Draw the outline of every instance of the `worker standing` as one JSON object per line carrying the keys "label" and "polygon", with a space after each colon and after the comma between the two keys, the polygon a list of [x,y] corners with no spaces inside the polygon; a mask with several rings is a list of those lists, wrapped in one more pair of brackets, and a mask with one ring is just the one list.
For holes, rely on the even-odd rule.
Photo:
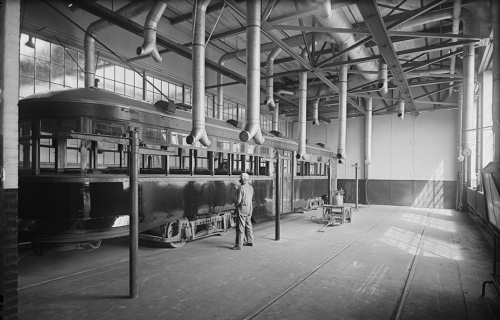
{"label": "worker standing", "polygon": [[243,243],[243,237],[246,236],[247,241],[246,246],[253,246],[253,233],[251,220],[253,208],[252,200],[254,191],[252,186],[248,182],[250,176],[246,173],[242,173],[240,181],[241,185],[238,191],[236,206],[238,211],[235,246],[230,249],[233,250],[241,250]]}

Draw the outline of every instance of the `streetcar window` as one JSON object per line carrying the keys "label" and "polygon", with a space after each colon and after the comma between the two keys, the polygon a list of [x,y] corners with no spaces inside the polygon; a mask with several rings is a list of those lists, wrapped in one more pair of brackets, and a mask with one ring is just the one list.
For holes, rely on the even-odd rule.
{"label": "streetcar window", "polygon": [[207,151],[203,150],[197,150],[196,165],[195,170],[208,170],[208,160]]}
{"label": "streetcar window", "polygon": [[142,140],[151,142],[155,143],[166,144],[167,142],[167,131],[162,129],[158,129],[146,127],[142,127]]}
{"label": "streetcar window", "polygon": [[270,148],[269,147],[261,146],[260,147],[260,154],[265,157],[269,157],[271,156],[270,152]]}
{"label": "streetcar window", "polygon": [[77,131],[77,119],[41,119],[41,135],[50,136],[60,134],[70,133],[72,131]]}
{"label": "streetcar window", "polygon": [[256,145],[248,144],[246,146],[246,152],[249,154],[253,154],[251,155],[255,154],[256,150]]}
{"label": "streetcar window", "polygon": [[248,173],[250,175],[254,175],[254,162],[256,157],[252,156],[246,156],[245,159],[246,162],[245,167],[246,173]]}
{"label": "streetcar window", "polygon": [[30,120],[27,121],[23,121],[19,122],[19,148],[18,152],[19,162],[19,169],[22,170],[31,169],[31,153],[32,147],[31,149],[32,121]]}
{"label": "streetcar window", "polygon": [[233,146],[232,151],[234,153],[241,153],[242,151],[242,143],[237,142],[233,142]]}
{"label": "streetcar window", "polygon": [[66,156],[67,158],[67,162],[66,167],[69,168],[80,168],[80,164],[81,160],[80,155],[80,139],[67,139],[67,152]]}
{"label": "streetcar window", "polygon": [[100,121],[102,120],[97,121],[93,120],[95,121],[92,121],[92,133],[97,134],[101,134],[111,136],[122,136],[126,134],[126,132],[125,123],[120,123],[108,121]]}
{"label": "streetcar window", "polygon": [[301,161],[297,161],[296,175],[298,176],[302,176],[303,174],[302,170],[303,162]]}
{"label": "streetcar window", "polygon": [[55,169],[55,148],[53,145],[53,139],[40,139],[40,168],[51,168]]}
{"label": "streetcar window", "polygon": [[232,160],[233,158],[232,165],[232,174],[241,174],[242,170],[242,165],[241,156],[237,154],[232,154]]}
{"label": "streetcar window", "polygon": [[221,175],[224,174],[228,174],[229,164],[229,154],[227,153],[219,152],[215,154],[215,165],[216,169],[215,170],[215,174]]}
{"label": "streetcar window", "polygon": [[263,175],[268,176],[270,172],[269,167],[269,161],[266,161],[261,158],[259,170],[259,175]]}

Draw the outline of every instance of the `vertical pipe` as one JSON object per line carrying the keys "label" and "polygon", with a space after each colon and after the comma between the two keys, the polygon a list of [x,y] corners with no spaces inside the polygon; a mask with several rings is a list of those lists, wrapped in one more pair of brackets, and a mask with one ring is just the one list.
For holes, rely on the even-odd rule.
{"label": "vertical pipe", "polygon": [[[217,75],[217,84],[219,85],[217,89],[217,105],[216,118],[220,120],[224,119],[223,118],[223,108],[224,98],[223,93],[224,91],[223,86],[220,86],[224,83],[223,80],[223,76],[220,72]],[[224,66],[225,62],[224,57],[224,55],[219,62],[219,65]]]}
{"label": "vertical pipe", "polygon": [[246,29],[247,42],[247,123],[244,130],[239,135],[241,141],[246,142],[253,139],[256,144],[262,144],[264,141],[260,126],[260,52],[261,0],[249,0],[246,2],[247,16],[247,31]]}
{"label": "vertical pipe", "polygon": [[397,117],[401,120],[405,119],[404,118],[405,110],[405,101],[403,100],[399,100],[398,104],[397,113]]}
{"label": "vertical pipe", "polygon": [[279,153],[277,155],[276,161],[275,188],[275,197],[276,201],[275,210],[276,210],[275,217],[275,239],[276,241],[280,240],[280,223],[281,201],[281,197],[280,193],[281,191],[280,178],[281,174],[280,169],[280,163],[281,161]]}
{"label": "vertical pipe", "polygon": [[[346,139],[346,133],[347,111],[347,86],[348,66],[344,65],[340,67],[339,82],[339,91],[340,89],[339,98],[339,136],[337,154],[337,158],[339,163],[343,163],[345,157]],[[347,61],[347,54],[343,54],[341,58],[343,62]],[[346,49],[346,45],[342,43],[340,49],[342,50]]]}
{"label": "vertical pipe", "polygon": [[[273,95],[274,93],[274,87],[273,89],[274,82],[274,78],[270,77],[274,74],[274,61],[275,59],[281,51],[281,48],[277,48],[272,50],[268,57],[266,61],[266,101],[267,106],[275,107],[274,97]],[[279,130],[274,130],[277,131]]]}
{"label": "vertical pipe", "polygon": [[273,115],[272,130],[277,131],[279,131],[279,103],[275,103]]}
{"label": "vertical pipe", "polygon": [[192,129],[190,134],[186,139],[187,143],[193,145],[198,141],[205,147],[209,147],[211,142],[207,135],[205,128],[205,54],[205,20],[207,7],[211,0],[200,0],[195,3],[195,19],[193,27],[194,29],[193,45],[192,50],[193,54],[192,63],[193,95],[192,108]]}
{"label": "vertical pipe", "polygon": [[494,144],[494,161],[500,161],[500,16],[500,3],[497,1],[493,1],[493,51],[492,55],[493,65],[493,91],[492,116],[493,122]]}
{"label": "vertical pipe", "polygon": [[371,162],[372,137],[372,114],[373,110],[372,103],[372,98],[367,98],[366,101],[366,106],[365,129],[365,178],[368,179],[369,177],[369,166]]}
{"label": "vertical pipe", "polygon": [[[462,0],[454,0],[453,9],[452,35],[453,34],[457,34],[459,33],[459,29],[461,12]],[[453,56],[450,60],[450,74],[452,75],[455,73],[456,57],[457,56]],[[449,95],[451,96],[453,88],[449,88]],[[455,42],[458,40],[454,38],[450,41]],[[449,51],[454,52],[457,50],[454,48]],[[450,85],[452,84],[451,82]]]}
{"label": "vertical pipe", "polygon": [[139,138],[137,129],[129,132],[131,139],[131,149],[130,172],[130,182],[131,212],[129,228],[130,246],[130,251],[129,262],[130,272],[129,276],[130,298],[137,298],[138,296],[137,276],[138,256],[138,236],[139,232],[138,223],[138,218],[139,204],[138,200],[139,196],[138,191],[138,172]]}
{"label": "vertical pipe", "polygon": [[[299,142],[297,156],[296,154],[297,159],[304,159],[306,152],[306,132],[307,126],[306,128],[307,105],[307,71],[303,72],[300,72],[299,77]],[[306,56],[306,52],[307,51],[303,50],[301,55],[305,60]]]}
{"label": "vertical pipe", "polygon": [[378,88],[380,89],[380,93],[385,94],[389,93],[388,92],[388,69],[387,65],[383,60],[379,60],[378,80]]}
{"label": "vertical pipe", "polygon": [[322,98],[318,98],[314,100],[313,105],[313,118],[312,125],[320,126],[319,125],[319,103],[321,99]]}
{"label": "vertical pipe", "polygon": [[147,99],[147,84],[148,86],[147,77],[147,72],[148,71],[144,70],[142,75],[142,79],[143,85],[142,100],[146,101]]}

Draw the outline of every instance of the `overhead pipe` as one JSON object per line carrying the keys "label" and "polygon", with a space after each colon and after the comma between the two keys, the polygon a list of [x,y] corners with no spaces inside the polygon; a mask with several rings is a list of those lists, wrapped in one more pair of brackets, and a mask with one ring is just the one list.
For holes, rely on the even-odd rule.
{"label": "overhead pipe", "polygon": [[276,58],[278,56],[282,49],[280,48],[276,48],[269,54],[267,59],[266,62],[266,99],[265,103],[266,105],[274,108],[275,107],[274,96],[273,97],[274,91],[274,80],[272,77],[274,74],[274,67],[273,69],[275,57]]}
{"label": "overhead pipe", "polygon": [[[298,151],[296,157],[298,159],[305,159],[306,151],[306,134],[307,126],[306,128],[307,112],[307,71],[299,72],[299,121],[298,119],[299,138]],[[306,49],[304,49],[301,54],[302,58],[307,59],[307,54]]]}
{"label": "overhead pipe", "polygon": [[[317,12],[315,15],[318,20],[324,28],[342,28],[353,29],[353,27],[349,20],[341,9],[332,10],[330,0],[313,0],[312,2],[317,4],[318,8]],[[326,33],[331,36],[337,44],[344,44],[345,48],[353,46],[357,42],[353,34],[346,33],[344,34],[332,32]],[[346,53],[352,59],[361,59],[370,57],[371,55],[365,46],[360,46]],[[373,61],[363,63],[355,64],[359,70],[372,71],[378,71],[377,63]],[[369,81],[377,80],[377,75],[367,74],[363,74],[363,77]]]}
{"label": "overhead pipe", "polygon": [[397,117],[401,120],[405,119],[404,118],[405,110],[405,102],[402,98],[400,101],[399,99],[397,110]]}
{"label": "overhead pipe", "polygon": [[144,27],[144,42],[142,46],[138,47],[136,51],[137,55],[142,56],[150,54],[153,59],[157,62],[161,62],[162,58],[159,53],[156,44],[156,31],[158,22],[162,16],[165,9],[166,9],[167,5],[166,1],[162,0],[157,0],[152,7],[146,19]]}
{"label": "overhead pipe", "polygon": [[254,142],[259,145],[263,143],[265,139],[262,134],[260,124],[260,52],[261,0],[250,0],[246,2],[247,16],[247,28],[246,32],[248,56],[247,61],[247,123],[244,130],[239,135],[241,141],[246,142],[253,138]]}
{"label": "overhead pipe", "polygon": [[274,108],[272,120],[272,130],[278,132],[279,130],[279,103],[274,103]]}
{"label": "overhead pipe", "polygon": [[[346,155],[346,150],[347,110],[347,86],[348,66],[344,65],[340,67],[339,80],[339,136],[337,152],[337,158],[339,163],[343,163]],[[341,61],[347,61],[347,53],[341,56]],[[341,50],[345,49],[347,45],[345,42],[341,46]]]}
{"label": "overhead pipe", "polygon": [[[464,45],[463,62],[463,90],[462,123],[462,155],[466,157],[472,154],[472,149],[474,141],[473,136],[473,130],[475,125],[473,116],[474,106],[475,69],[475,48],[474,44]],[[466,9],[462,9],[461,18],[464,24],[464,35],[472,35],[474,28],[474,21],[472,13]]]}
{"label": "overhead pipe", "polygon": [[[457,34],[459,33],[459,29],[461,12],[462,0],[454,0],[453,9],[453,17],[452,30],[452,34]],[[452,75],[455,73],[456,57],[457,56],[452,56],[450,60],[450,74]],[[450,87],[449,94],[451,96],[453,89],[451,88]],[[453,48],[452,47],[451,52],[455,52],[457,48]],[[454,38],[450,41],[454,42],[457,42],[457,39]]]}
{"label": "overhead pipe", "polygon": [[313,101],[313,118],[312,125],[314,125],[319,126],[319,103],[321,99],[322,98],[318,98]]}
{"label": "overhead pipe", "polygon": [[[273,120],[272,127],[274,131],[279,131],[279,105],[281,105],[277,102],[275,102],[274,110],[273,115]],[[276,94],[280,95],[293,95],[293,92],[283,89],[281,89],[276,91]]]}
{"label": "overhead pipe", "polygon": [[378,88],[380,89],[380,93],[385,94],[389,93],[388,92],[388,74],[387,65],[383,60],[379,60],[378,80]]}
{"label": "overhead pipe", "polygon": [[192,92],[193,96],[192,107],[192,129],[190,134],[186,139],[187,143],[193,145],[198,141],[205,147],[209,147],[211,142],[207,135],[205,128],[205,44],[205,20],[207,7],[211,0],[200,0],[195,3],[195,8],[196,12],[194,24],[193,23],[194,33],[193,41],[192,76],[193,85]]}
{"label": "overhead pipe", "polygon": [[[84,63],[85,79],[85,88],[93,87],[95,82],[96,65],[95,56],[95,42],[94,37],[99,33],[112,25],[108,20],[100,19],[90,24],[86,31],[84,41],[84,53],[85,59]],[[136,0],[124,6],[115,12],[126,18],[131,19],[138,16],[150,8],[153,4],[153,0]]]}

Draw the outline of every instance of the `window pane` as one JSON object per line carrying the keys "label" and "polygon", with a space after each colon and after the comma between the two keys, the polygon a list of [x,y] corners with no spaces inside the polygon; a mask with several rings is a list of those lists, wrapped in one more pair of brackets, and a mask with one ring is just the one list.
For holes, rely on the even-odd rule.
{"label": "window pane", "polygon": [[115,78],[115,66],[108,63],[106,63],[106,65],[104,67],[104,77],[107,79],[114,80]]}
{"label": "window pane", "polygon": [[76,51],[70,49],[66,49],[65,58],[65,66],[68,68],[72,68],[76,69],[77,67],[77,65],[75,61],[77,61],[77,55]]}
{"label": "window pane", "polygon": [[78,71],[78,87],[85,87],[85,76],[84,72],[80,71]]}
{"label": "window pane", "polygon": [[143,99],[143,89],[141,88],[135,87],[135,98],[139,99]]}
{"label": "window pane", "polygon": [[46,41],[38,39],[37,38],[36,45],[36,53],[35,58],[38,59],[46,61],[50,61],[50,43]]}
{"label": "window pane", "polygon": [[50,81],[57,84],[64,85],[64,68],[65,67],[53,64],[51,66]]}
{"label": "window pane", "polygon": [[34,66],[34,58],[29,57],[24,55],[20,55],[20,75],[21,75],[33,78],[35,69]]}
{"label": "window pane", "polygon": [[124,83],[125,81],[125,71],[123,67],[119,66],[115,66],[115,81],[118,81]]}
{"label": "window pane", "polygon": [[78,70],[74,69],[67,68],[66,71],[65,86],[70,86],[68,87],[76,88],[77,86],[77,71]]}
{"label": "window pane", "polygon": [[83,69],[84,69],[85,61],[84,53],[78,52],[78,65]]}
{"label": "window pane", "polygon": [[134,87],[129,85],[125,85],[125,95],[130,97],[134,97]]}
{"label": "window pane", "polygon": [[133,86],[134,84],[134,71],[129,69],[125,69],[125,84]]}
{"label": "window pane", "polygon": [[34,92],[34,79],[21,76],[20,77],[20,83],[19,96],[23,98],[33,94]]}
{"label": "window pane", "polygon": [[43,81],[37,81],[39,80],[35,81],[35,93],[42,92],[42,91],[46,91],[50,90],[50,86],[49,82]]}
{"label": "window pane", "polygon": [[114,91],[114,81],[112,80],[104,79],[104,89],[107,90],[115,92]]}
{"label": "window pane", "polygon": [[124,94],[125,92],[124,84],[119,82],[115,82],[115,92],[120,94]]}
{"label": "window pane", "polygon": [[153,77],[149,76],[147,76],[146,79],[147,79],[146,90],[151,91],[153,91],[153,87],[152,85],[154,80]]}
{"label": "window pane", "polygon": [[36,59],[35,72],[35,77],[38,81],[39,80],[49,81],[50,71],[50,63],[45,61],[37,60]]}
{"label": "window pane", "polygon": [[98,62],[98,64],[96,70],[96,76],[101,77],[101,78],[104,77],[104,66],[105,62],[104,61],[99,59]]}
{"label": "window pane", "polygon": [[156,78],[155,77],[153,82],[155,89],[154,87],[154,92],[157,93],[161,91],[162,89],[162,81],[160,79]]}
{"label": "window pane", "polygon": [[54,63],[61,65],[61,66],[64,65],[64,51],[63,47],[60,46],[52,43],[51,46],[51,62]]}
{"label": "window pane", "polygon": [[184,100],[185,98],[185,103],[189,105],[191,105],[191,90],[186,88],[185,91]]}
{"label": "window pane", "polygon": [[135,81],[135,86],[139,88],[143,88],[143,79],[142,75],[138,73],[134,73]]}
{"label": "window pane", "polygon": [[176,86],[176,90],[175,101],[177,103],[181,103],[182,101],[182,87],[180,86]]}

